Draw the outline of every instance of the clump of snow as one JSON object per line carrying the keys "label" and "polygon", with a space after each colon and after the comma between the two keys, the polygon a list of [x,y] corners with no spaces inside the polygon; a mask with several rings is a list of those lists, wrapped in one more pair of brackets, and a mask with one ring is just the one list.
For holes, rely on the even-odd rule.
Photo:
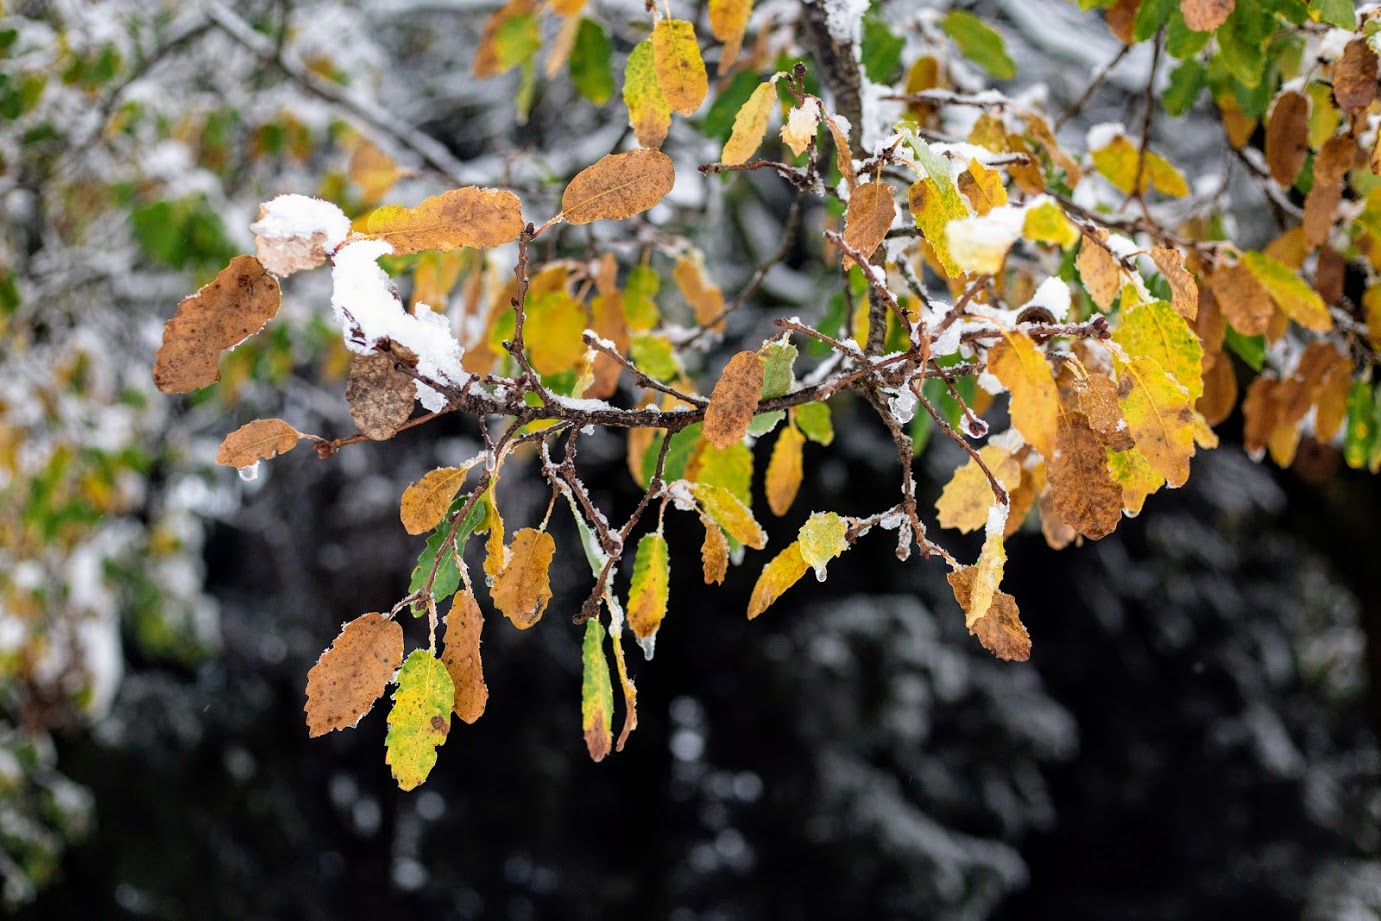
{"label": "clump of snow", "polygon": [[991,395],[995,396],[1004,392],[1006,388],[996,376],[990,372],[985,370],[976,377],[976,382],[978,386]]}
{"label": "clump of snow", "polygon": [[989,508],[988,516],[985,528],[985,538],[1001,537],[1005,530],[1011,503],[995,504]]}
{"label": "clump of snow", "polygon": [[1125,124],[1109,122],[1097,124],[1089,128],[1086,137],[1086,148],[1090,151],[1099,150],[1106,147],[1114,141],[1117,137],[1126,135]]}
{"label": "clump of snow", "polygon": [[869,7],[869,0],[824,0],[823,5],[826,18],[826,26],[831,37],[837,42],[844,45],[858,45],[862,40],[862,20]]}
{"label": "clump of snow", "polygon": [[991,209],[987,214],[950,221],[946,228],[946,236],[951,256],[959,267],[965,271],[987,274],[999,273],[1008,252],[1022,233],[1026,212],[1025,206],[1003,205]]}
{"label": "clump of snow", "polygon": [[[388,339],[417,355],[417,373],[423,377],[444,384],[461,387],[469,378],[460,365],[463,350],[453,334],[448,319],[424,304],[418,304],[416,316],[407,312],[395,292],[388,276],[377,264],[378,257],[392,253],[391,244],[376,240],[355,240],[343,245],[334,257],[332,304],[336,317],[344,332],[347,347],[360,354],[369,354],[381,340]],[[418,398],[429,412],[441,411],[447,404],[447,398],[434,388],[417,381]]]}
{"label": "clump of snow", "polygon": [[334,250],[350,235],[350,220],[339,207],[327,201],[298,194],[286,194],[278,196],[262,205],[259,219],[249,227],[257,235],[276,239],[309,237],[318,233],[323,235],[327,248]]}
{"label": "clump of snow", "polygon": [[1024,304],[1022,309],[1037,307],[1047,309],[1057,322],[1063,322],[1066,318],[1071,305],[1071,296],[1068,284],[1057,277],[1051,277],[1040,284],[1031,298]]}
{"label": "clump of snow", "polygon": [[896,93],[894,88],[872,82],[864,77],[860,86],[861,130],[861,140],[865,153],[872,155],[895,142],[896,135],[893,128],[904,112],[903,103],[883,98]]}
{"label": "clump of snow", "polygon": [[888,404],[890,413],[899,424],[905,425],[911,421],[914,416],[917,403],[916,395],[909,386],[903,385],[889,399]]}

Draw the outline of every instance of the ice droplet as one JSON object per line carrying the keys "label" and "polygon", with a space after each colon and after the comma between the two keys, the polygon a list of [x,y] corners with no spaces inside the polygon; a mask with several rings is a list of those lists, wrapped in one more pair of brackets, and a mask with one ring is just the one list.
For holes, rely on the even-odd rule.
{"label": "ice droplet", "polygon": [[238,468],[236,469],[241,480],[247,482],[253,481],[258,478],[260,462],[257,461],[250,465]]}

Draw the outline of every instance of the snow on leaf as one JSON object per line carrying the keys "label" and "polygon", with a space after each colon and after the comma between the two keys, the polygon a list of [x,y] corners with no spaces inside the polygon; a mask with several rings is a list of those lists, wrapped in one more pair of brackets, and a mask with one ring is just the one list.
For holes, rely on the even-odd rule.
{"label": "snow on leaf", "polygon": [[274,418],[250,422],[226,436],[219,446],[215,459],[217,464],[241,468],[250,466],[265,458],[271,458],[291,450],[304,436],[283,420]]}
{"label": "snow on leaf", "polygon": [[747,612],[748,619],[754,619],[762,613],[805,574],[809,568],[801,553],[800,541],[792,543],[765,566],[752,592]]}
{"label": "snow on leaf", "polygon": [[550,534],[525,527],[517,532],[509,548],[507,565],[494,581],[491,594],[496,607],[520,629],[526,629],[538,623],[551,597],[548,570],[555,551],[554,541]]}
{"label": "snow on leaf", "polygon": [[762,549],[766,544],[766,535],[746,505],[728,489],[718,485],[698,481],[691,486],[692,492],[702,511],[734,539],[753,549]]}
{"label": "snow on leaf", "polygon": [[825,581],[827,564],[850,547],[847,538],[847,522],[835,512],[820,513],[813,514],[800,529],[797,542],[803,562],[814,571],[818,581]]}
{"label": "snow on leaf", "polygon": [[708,92],[708,79],[692,23],[684,20],[662,19],[656,23],[651,37],[657,81],[664,97],[671,109],[684,116],[690,116],[698,109]]}
{"label": "snow on leaf", "polygon": [[598,617],[587,619],[582,647],[582,727],[588,753],[593,761],[598,762],[608,755],[612,747],[613,692],[609,669],[603,646],[606,632]]}
{"label": "snow on leaf", "polygon": [[780,518],[788,512],[799,490],[803,477],[803,452],[804,436],[793,426],[787,425],[776,440],[766,473],[765,482],[765,493],[771,511]]}
{"label": "snow on leaf", "polygon": [[257,257],[266,270],[280,277],[325,264],[328,256],[350,235],[350,220],[338,206],[322,200],[296,194],[281,195],[260,205],[258,220],[249,226],[255,237]]}
{"label": "snow on leaf", "polygon": [[468,592],[461,592],[454,597],[450,611],[445,618],[444,646],[440,658],[454,685],[454,712],[465,723],[472,724],[483,714],[488,698],[488,689],[483,676],[480,648],[483,614],[474,597]]}
{"label": "snow on leaf", "polygon": [[[998,658],[1008,661],[1027,661],[1030,655],[1031,645],[1029,635],[1020,620],[1019,611],[1014,597],[1004,592],[995,592],[986,614],[970,627],[970,632],[978,636],[981,644]],[[948,574],[947,578],[959,604],[966,612],[971,608],[979,571],[977,567],[963,567]]]}
{"label": "snow on leaf", "polygon": [[281,298],[278,282],[254,256],[243,255],[234,258],[211,283],[181,301],[174,316],[164,325],[162,344],[157,353],[153,373],[154,384],[164,393],[185,393],[220,381],[217,365],[221,351],[233,347],[258,331],[277,314]]}
{"label": "snow on leaf", "polygon": [[436,748],[445,743],[450,727],[450,717],[455,703],[453,682],[444,664],[427,651],[419,649],[410,654],[397,675],[397,687],[393,696],[394,703],[388,718],[388,731],[385,741],[387,762],[401,790],[410,791],[426,780],[437,759]]}
{"label": "snow on leaf", "polygon": [[388,242],[399,255],[432,250],[444,251],[468,247],[494,247],[517,239],[523,228],[521,204],[512,191],[465,186],[426,199],[413,208],[396,205],[381,206],[369,215],[366,225],[368,236]]}
{"label": "snow on leaf", "polygon": [[657,150],[636,149],[623,153],[607,155],[577,174],[562,194],[562,214],[569,224],[584,224],[600,219],[621,220],[647,210],[659,202],[671,189],[675,180],[675,172],[671,159]]}
{"label": "snow on leaf", "polygon": [[368,613],[349,622],[308,673],[305,712],[310,737],[316,737],[337,729],[353,728],[383,693],[402,661],[403,653],[403,633],[400,624],[379,613]]}
{"label": "snow on leaf", "polygon": [[945,232],[951,258],[962,271],[983,274],[996,274],[1000,272],[1012,245],[1022,236],[1025,212],[1023,208],[1012,206],[1001,206],[990,210],[984,215],[964,218],[950,222]]}
{"label": "snow on leaf", "polygon": [[989,351],[988,368],[1011,393],[1010,415],[1014,426],[1026,441],[1046,458],[1051,456],[1059,408],[1058,393],[1049,361],[1030,338],[1019,331],[1003,332],[1003,339]]}
{"label": "snow on leaf", "polygon": [[646,148],[659,148],[665,139],[670,126],[671,110],[658,83],[655,69],[653,45],[650,39],[637,44],[629,55],[626,66],[623,97],[629,113],[629,120],[639,144]]}
{"label": "snow on leaf", "polygon": [[966,626],[972,631],[977,623],[988,615],[1002,578],[1006,557],[1002,529],[989,529],[980,553],[979,559],[975,568],[975,580],[969,604],[966,608]]}
{"label": "snow on leaf", "polygon": [[649,533],[640,540],[636,553],[628,602],[628,623],[644,652],[645,658],[650,661],[656,634],[667,610],[669,586],[669,558],[667,542],[661,534]]}
{"label": "snow on leaf", "polygon": [[[777,99],[777,95],[774,82],[768,81],[759,85],[739,110],[734,120],[731,136],[724,146],[720,159],[726,165],[738,165],[744,163],[757,151],[765,135],[770,117]],[[711,11],[716,3],[711,2]]]}
{"label": "snow on leaf", "polygon": [[458,467],[444,467],[431,470],[406,488],[400,501],[400,519],[408,533],[414,535],[422,534],[436,527],[443,519],[464,482],[468,472],[481,458],[475,458]]}
{"label": "snow on leaf", "polygon": [[806,150],[817,133],[821,112],[819,101],[813,97],[807,97],[805,101],[788,112],[787,118],[780,131],[780,138],[792,151],[795,156],[801,156]]}
{"label": "snow on leaf", "polygon": [[705,413],[703,431],[705,438],[714,446],[721,449],[741,440],[747,432],[757,407],[764,380],[764,363],[756,352],[742,351],[733,356],[724,369],[712,392]]}

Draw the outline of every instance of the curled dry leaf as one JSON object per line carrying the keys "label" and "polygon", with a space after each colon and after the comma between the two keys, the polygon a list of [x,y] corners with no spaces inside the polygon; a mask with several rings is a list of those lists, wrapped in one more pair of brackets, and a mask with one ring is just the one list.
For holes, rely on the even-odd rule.
{"label": "curled dry leaf", "polygon": [[351,416],[362,433],[374,441],[391,439],[411,417],[416,395],[416,384],[412,378],[397,369],[393,356],[380,354],[356,355],[352,356],[346,389],[346,400]]}
{"label": "curled dry leaf", "polygon": [[367,219],[368,236],[389,242],[395,254],[409,254],[432,250],[451,250],[463,247],[492,247],[516,240],[523,228],[521,204],[512,191],[465,186],[426,199],[413,208],[391,205],[378,208]]}
{"label": "curled dry leaf", "polygon": [[1176,312],[1186,319],[1192,321],[1197,317],[1199,294],[1198,287],[1193,275],[1183,267],[1183,256],[1178,250],[1156,245],[1151,251],[1151,258],[1172,289],[1172,303]]}
{"label": "curled dry leaf", "polygon": [[216,457],[217,464],[240,468],[250,466],[262,459],[271,458],[291,450],[304,435],[283,420],[274,418],[250,422],[225,437],[219,447]]}
{"label": "curled dry leaf", "polygon": [[[1008,661],[1028,661],[1031,650],[1030,636],[1020,619],[1019,610],[1014,597],[1004,592],[995,592],[986,614],[971,625],[970,632],[978,637],[981,644],[998,658]],[[948,574],[947,578],[958,602],[967,612],[970,608],[978,575],[978,567],[963,567]]]}
{"label": "curled dry leaf", "polygon": [[440,658],[454,684],[454,712],[465,723],[472,724],[482,715],[487,703],[488,691],[483,675],[480,649],[483,615],[478,603],[468,591],[463,591],[454,596],[451,609],[445,619],[444,647]]}
{"label": "curled dry leaf", "polygon": [[[892,187],[887,182],[877,181],[857,186],[850,197],[845,216],[844,241],[866,259],[870,257],[885,238],[896,216],[896,209]],[[843,261],[846,267],[852,266],[854,260],[846,255]]]}
{"label": "curled dry leaf", "polygon": [[726,366],[712,393],[705,414],[703,428],[704,437],[717,448],[722,449],[741,440],[746,434],[758,404],[764,378],[764,365],[758,354],[751,351],[742,351],[735,355]]}
{"label": "curled dry leaf", "polygon": [[180,303],[175,314],[164,326],[162,344],[157,353],[153,373],[154,384],[164,393],[185,393],[217,382],[220,378],[217,365],[220,352],[237,344],[260,330],[278,311],[281,296],[278,282],[254,256],[243,255],[234,258],[213,281]]}
{"label": "curled dry leaf", "polygon": [[1348,43],[1342,56],[1335,66],[1333,74],[1333,92],[1339,108],[1350,114],[1358,114],[1365,111],[1377,97],[1378,83],[1378,57],[1366,39],[1359,37]]}
{"label": "curled dry leaf", "polygon": [[657,81],[668,105],[683,116],[692,115],[700,106],[708,92],[708,78],[692,24],[686,20],[662,19],[656,23],[651,37]]}
{"label": "curled dry leaf", "polygon": [[404,637],[401,625],[379,613],[368,613],[348,623],[308,673],[305,711],[310,737],[317,737],[334,730],[354,727],[384,692],[402,662]]}
{"label": "curled dry leaf", "polygon": [[1309,103],[1307,97],[1298,92],[1287,90],[1277,96],[1267,123],[1264,153],[1269,170],[1273,179],[1284,187],[1293,186],[1309,153],[1308,132]]}
{"label": "curled dry leaf", "polygon": [[669,157],[659,151],[638,149],[619,154],[610,154],[578,173],[567,187],[562,196],[562,212],[565,220],[572,224],[584,224],[600,219],[621,220],[649,209],[659,202],[671,189],[675,180],[674,167]]}
{"label": "curled dry leaf", "polygon": [[300,194],[281,195],[261,205],[258,218],[250,227],[255,236],[257,258],[267,271],[281,277],[320,266],[350,234],[350,220],[335,204]]}
{"label": "curled dry leaf", "polygon": [[1234,10],[1236,0],[1181,0],[1180,5],[1186,24],[1190,30],[1198,32],[1210,32],[1215,30],[1225,22]]}
{"label": "curled dry leaf", "polygon": [[548,570],[555,551],[554,541],[550,534],[530,528],[524,528],[517,532],[509,548],[507,565],[494,581],[491,593],[496,607],[520,629],[527,629],[539,621],[551,596]]}
{"label": "curled dry leaf", "polygon": [[1341,199],[1343,179],[1354,164],[1358,150],[1355,140],[1349,136],[1335,136],[1326,141],[1314,161],[1314,180],[1305,202],[1302,227],[1305,242],[1310,249],[1317,248],[1326,241],[1335,219],[1337,207]]}

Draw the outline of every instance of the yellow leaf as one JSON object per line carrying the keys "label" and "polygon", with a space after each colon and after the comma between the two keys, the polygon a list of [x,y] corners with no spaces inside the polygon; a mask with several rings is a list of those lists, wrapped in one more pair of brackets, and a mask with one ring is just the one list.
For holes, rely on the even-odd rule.
{"label": "yellow leaf", "polygon": [[1027,210],[1022,229],[1022,236],[1037,242],[1052,243],[1064,248],[1070,247],[1080,239],[1081,235],[1078,229],[1068,218],[1061,207],[1055,201],[1047,199]]}
{"label": "yellow leaf", "polygon": [[[989,516],[989,510],[998,501],[986,476],[976,461],[970,458],[967,463],[957,468],[936,503],[938,522],[942,527],[958,529],[965,534],[985,526]],[[1009,493],[1017,488],[1021,479],[1021,465],[1010,452],[997,445],[989,444],[979,450],[980,456],[993,474]]]}
{"label": "yellow leaf", "polygon": [[388,732],[386,738],[386,760],[401,790],[409,791],[421,784],[427,777],[437,760],[436,748],[445,743],[450,727],[450,718],[454,703],[454,686],[445,666],[427,651],[419,649],[410,654],[398,674],[393,706],[388,717]]}
{"label": "yellow leaf", "polygon": [[[764,137],[777,96],[774,82],[768,81],[759,85],[736,114],[731,135],[724,147],[720,161],[731,166],[744,163],[756,152]],[[711,10],[715,7],[712,1]]]}
{"label": "yellow leaf", "polygon": [[762,549],[766,543],[766,535],[747,506],[725,487],[709,483],[698,482],[691,485],[691,490],[703,513],[737,541],[754,549]]}
{"label": "yellow leaf", "polygon": [[656,150],[635,149],[624,153],[607,155],[575,176],[564,192],[562,198],[562,214],[569,224],[584,224],[599,219],[620,220],[645,211],[659,202],[671,189],[675,180],[674,168],[670,158]]}
{"label": "yellow leaf", "polygon": [[703,427],[704,437],[716,447],[721,449],[741,440],[747,432],[758,404],[764,377],[763,360],[753,351],[742,351],[731,358],[712,392],[705,413]]}
{"label": "yellow leaf", "polygon": [[485,519],[477,529],[482,533],[487,531],[486,550],[486,558],[483,565],[484,571],[489,578],[497,577],[507,564],[507,552],[504,544],[505,526],[495,501],[495,490],[498,482],[495,478],[484,496],[485,510]]}
{"label": "yellow leaf", "polygon": [[366,715],[387,687],[403,659],[403,631],[398,623],[378,613],[368,613],[349,622],[308,673],[305,710],[310,737],[318,737],[332,730],[352,728]]}
{"label": "yellow leaf", "polygon": [[586,349],[582,337],[587,321],[586,313],[579,302],[565,290],[559,289],[538,296],[528,304],[524,328],[524,338],[533,368],[541,375],[555,374],[572,369],[583,359]]}
{"label": "yellow leaf", "polygon": [[750,620],[756,618],[802,577],[809,568],[802,556],[800,542],[794,542],[765,566],[753,590],[749,603],[747,615]]}
{"label": "yellow leaf", "polygon": [[508,562],[503,571],[494,579],[491,594],[496,607],[520,629],[528,629],[540,619],[551,596],[548,572],[555,549],[554,541],[548,533],[525,527],[517,532],[508,551]]}
{"label": "yellow leaf", "polygon": [[248,423],[227,436],[219,446],[215,460],[217,464],[241,468],[250,466],[265,458],[271,458],[291,450],[303,436],[282,419],[264,419]]}
{"label": "yellow leaf", "polygon": [[987,533],[975,570],[975,578],[969,605],[966,609],[966,626],[973,632],[977,623],[987,616],[998,593],[998,587],[1002,580],[1006,557],[1003,536],[1000,530]]}
{"label": "yellow leaf", "polygon": [[[678,259],[673,271],[673,279],[680,293],[693,308],[696,322],[702,326],[707,326],[719,318],[724,309],[724,299],[720,288],[706,277],[702,255],[697,251]],[[723,322],[721,319],[713,328],[717,330],[723,330]]]}
{"label": "yellow leaf", "polygon": [[1203,393],[1202,367],[1203,349],[1199,340],[1183,318],[1165,301],[1151,301],[1137,304],[1121,312],[1117,328],[1113,335],[1113,341],[1122,346],[1130,356],[1153,359],[1186,390],[1191,401],[1197,400]]}
{"label": "yellow leaf", "polygon": [[629,112],[629,120],[639,144],[646,148],[659,148],[664,141],[670,126],[671,110],[657,81],[654,63],[654,54],[651,40],[645,40],[634,47],[627,60],[623,97]]}
{"label": "yellow leaf", "polygon": [[667,542],[661,534],[649,533],[640,540],[635,557],[627,610],[628,622],[647,659],[651,660],[656,634],[667,610],[669,587],[669,559]]}
{"label": "yellow leaf", "polygon": [[780,517],[787,513],[795,499],[803,479],[803,452],[804,436],[793,426],[788,424],[777,438],[766,473],[765,490],[768,503],[773,513]]}
{"label": "yellow leaf", "polygon": [[1285,314],[1305,328],[1321,332],[1332,331],[1333,321],[1322,298],[1306,281],[1284,264],[1260,252],[1243,252],[1242,261],[1266,290],[1274,302]]}
{"label": "yellow leaf", "polygon": [[468,472],[478,459],[474,459],[459,467],[445,467],[432,470],[407,487],[402,496],[400,506],[400,518],[408,534],[418,535],[432,530],[440,523],[463,484]]}
{"label": "yellow leaf", "polygon": [[718,70],[719,75],[725,75],[738,58],[744,35],[752,10],[752,0],[708,0],[708,15],[711,31],[714,37],[723,43]]}
{"label": "yellow leaf", "polygon": [[[884,240],[895,218],[896,210],[892,187],[887,182],[877,181],[857,186],[850,197],[845,216],[844,241],[867,260]],[[843,262],[846,268],[852,265],[854,260],[846,255]]]}
{"label": "yellow leaf", "polygon": [[389,243],[397,255],[417,253],[428,250],[452,250],[464,247],[494,247],[517,239],[524,225],[519,199],[507,190],[463,187],[426,199],[413,208],[394,205],[380,207],[370,214],[366,228],[369,236]]}
{"label": "yellow leaf", "polygon": [[1051,456],[1059,411],[1058,392],[1048,360],[1029,337],[1019,331],[1003,332],[1003,341],[995,344],[988,356],[988,368],[1011,393],[1010,413],[1013,425],[1026,441],[1048,460]]}
{"label": "yellow leaf", "polygon": [[236,256],[213,281],[179,303],[176,314],[164,325],[162,343],[156,355],[153,377],[156,388],[165,393],[185,393],[220,381],[217,365],[221,350],[233,347],[258,331],[276,315],[281,299],[278,282],[254,256]]}
{"label": "yellow leaf", "polygon": [[[1117,134],[1104,146],[1090,153],[1096,170],[1101,174],[1119,191],[1130,195],[1136,187],[1139,155],[1137,147],[1123,134]],[[1141,191],[1145,191],[1147,179],[1143,172]]]}
{"label": "yellow leaf", "polygon": [[924,238],[931,246],[944,272],[950,277],[962,276],[962,271],[951,257],[947,241],[946,229],[950,221],[962,219],[969,216],[968,209],[953,188],[948,188],[948,193],[931,178],[927,178],[913,182],[908,191],[908,203],[914,219]]}
{"label": "yellow leaf", "polygon": [[818,581],[825,581],[827,563],[836,558],[849,548],[847,537],[847,522],[835,512],[813,513],[798,533],[799,552],[804,563],[814,569]]}
{"label": "yellow leaf", "polygon": [[946,239],[953,262],[964,272],[995,275],[1000,273],[1009,251],[1022,232],[1024,220],[1021,210],[1010,207],[1001,207],[990,211],[986,215],[965,218],[953,221],[946,227]]}
{"label": "yellow leaf", "polygon": [[1151,251],[1151,258],[1170,286],[1173,294],[1173,306],[1176,312],[1187,320],[1192,321],[1196,319],[1198,310],[1199,292],[1194,276],[1183,267],[1183,255],[1177,250],[1156,245]]}
{"label": "yellow leaf", "polygon": [[1137,448],[1145,457],[1151,467],[1173,487],[1181,486],[1188,479],[1189,461],[1194,452],[1194,416],[1191,404],[1182,387],[1154,359],[1133,357],[1130,362],[1117,362],[1123,414]]}
{"label": "yellow leaf", "polygon": [[478,603],[468,591],[462,591],[454,596],[450,612],[445,618],[444,648],[440,658],[452,680],[454,688],[454,712],[465,723],[472,724],[481,716],[487,704],[488,690],[483,676],[480,649],[483,615]]}
{"label": "yellow leaf", "polygon": [[348,179],[360,188],[362,197],[365,202],[376,202],[401,178],[402,172],[393,158],[369,141],[362,139],[354,148],[347,170]]}
{"label": "yellow leaf", "polygon": [[1007,204],[1008,198],[1000,173],[996,170],[984,167],[978,159],[971,159],[967,170],[959,176],[957,184],[960,191],[965,195],[976,214],[980,216],[985,215],[994,208]]}
{"label": "yellow leaf", "polygon": [[1182,197],[1189,194],[1189,187],[1182,173],[1160,154],[1148,150],[1145,155],[1145,163],[1143,169],[1144,179],[1165,194],[1174,197]]}
{"label": "yellow leaf", "polygon": [[708,91],[708,79],[692,24],[686,20],[662,19],[656,23],[651,37],[657,81],[664,97],[671,109],[685,116],[693,115],[703,101]]}

